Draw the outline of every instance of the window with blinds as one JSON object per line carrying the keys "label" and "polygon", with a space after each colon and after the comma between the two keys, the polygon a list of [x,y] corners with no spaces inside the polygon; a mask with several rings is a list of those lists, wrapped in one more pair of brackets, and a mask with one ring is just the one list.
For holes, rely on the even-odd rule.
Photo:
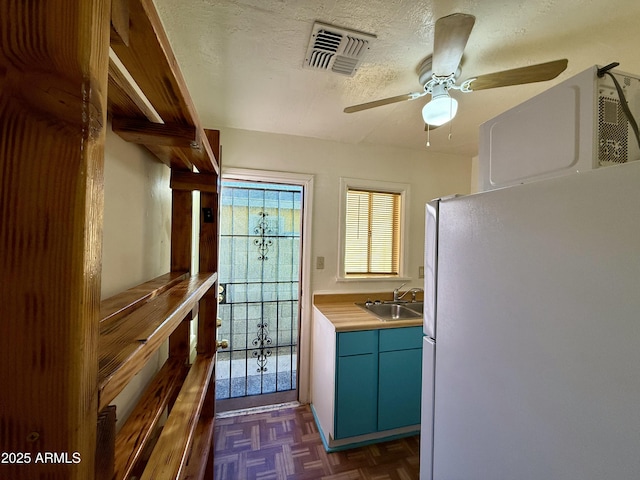
{"label": "window with blinds", "polygon": [[344,267],[346,275],[398,275],[400,267],[400,233],[401,211],[401,194],[357,189],[348,189],[346,193],[345,241]]}

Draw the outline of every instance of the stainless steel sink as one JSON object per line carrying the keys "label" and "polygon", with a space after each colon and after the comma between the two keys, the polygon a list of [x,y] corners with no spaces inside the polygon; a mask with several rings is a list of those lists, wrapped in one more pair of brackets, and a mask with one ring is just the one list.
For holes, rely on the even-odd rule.
{"label": "stainless steel sink", "polygon": [[420,318],[423,316],[422,311],[422,302],[414,302],[410,303],[356,303],[356,305],[375,316],[382,321],[405,320]]}
{"label": "stainless steel sink", "polygon": [[407,303],[403,304],[403,306],[416,312],[420,314],[420,316],[423,316],[423,311],[424,303],[422,302],[409,302],[411,303]]}

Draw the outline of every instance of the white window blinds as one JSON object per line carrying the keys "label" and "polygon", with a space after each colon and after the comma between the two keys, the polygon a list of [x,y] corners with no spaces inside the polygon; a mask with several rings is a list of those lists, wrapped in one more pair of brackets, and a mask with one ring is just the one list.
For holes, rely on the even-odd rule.
{"label": "white window blinds", "polygon": [[347,189],[345,241],[345,274],[360,275],[397,275],[399,271],[401,194],[395,193]]}

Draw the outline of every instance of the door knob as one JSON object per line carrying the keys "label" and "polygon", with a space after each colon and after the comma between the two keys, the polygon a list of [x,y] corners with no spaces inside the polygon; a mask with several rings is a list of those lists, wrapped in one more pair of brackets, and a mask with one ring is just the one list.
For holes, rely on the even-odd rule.
{"label": "door knob", "polygon": [[224,339],[220,341],[216,341],[216,348],[218,349],[223,348],[221,349],[225,349],[229,347],[229,343],[228,340]]}

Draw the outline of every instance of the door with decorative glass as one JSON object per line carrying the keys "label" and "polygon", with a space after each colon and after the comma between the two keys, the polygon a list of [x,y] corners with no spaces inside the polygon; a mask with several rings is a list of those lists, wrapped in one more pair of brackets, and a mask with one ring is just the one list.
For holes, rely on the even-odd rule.
{"label": "door with decorative glass", "polygon": [[227,348],[218,350],[216,373],[216,394],[218,411],[297,400],[298,351],[301,237],[303,186],[295,185],[227,180],[223,178],[221,196],[219,283],[219,316],[222,323],[218,330],[219,336],[229,340]]}

